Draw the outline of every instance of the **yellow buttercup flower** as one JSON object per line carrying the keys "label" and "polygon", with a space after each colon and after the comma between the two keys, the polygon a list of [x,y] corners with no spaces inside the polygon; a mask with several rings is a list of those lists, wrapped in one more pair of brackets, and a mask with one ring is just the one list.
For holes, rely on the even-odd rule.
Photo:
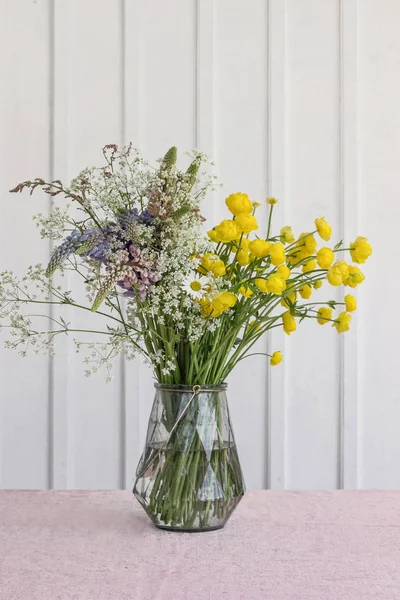
{"label": "yellow buttercup flower", "polygon": [[353,288],[358,287],[356,286],[360,284],[364,281],[365,277],[359,267],[354,265],[350,265],[348,269],[349,271],[349,276],[343,281],[344,285]]}
{"label": "yellow buttercup flower", "polygon": [[209,231],[208,230],[207,234],[212,241],[217,242],[219,241],[218,235],[216,231],[213,229]]}
{"label": "yellow buttercup flower", "polygon": [[264,293],[268,293],[268,291],[267,280],[263,278],[258,278],[256,279],[255,280],[255,284],[260,291]]}
{"label": "yellow buttercup flower", "polygon": [[210,271],[214,276],[218,277],[223,276],[226,272],[226,268],[224,262],[216,255],[211,253],[207,253],[202,257],[198,271],[204,274]]}
{"label": "yellow buttercup flower", "polygon": [[274,266],[278,266],[285,262],[285,249],[283,245],[279,242],[270,245],[269,253],[271,261]]}
{"label": "yellow buttercup flower", "polygon": [[236,221],[232,220],[223,220],[219,225],[214,228],[215,233],[214,238],[215,236],[215,241],[226,243],[228,243],[236,239],[240,234]]}
{"label": "yellow buttercup flower", "polygon": [[358,264],[362,264],[366,262],[367,258],[371,255],[372,251],[372,247],[368,242],[367,238],[359,236],[355,241],[350,244],[350,252],[352,260]]}
{"label": "yellow buttercup flower", "polygon": [[231,292],[221,292],[213,298],[211,302],[212,308],[211,316],[215,318],[221,315],[225,311],[235,306],[237,299],[236,295]]}
{"label": "yellow buttercup flower", "polygon": [[281,352],[279,351],[275,351],[271,357],[270,360],[270,364],[271,366],[275,366],[279,364],[283,360],[283,356]]}
{"label": "yellow buttercup flower", "polygon": [[302,233],[297,241],[300,250],[305,251],[307,256],[310,256],[316,253],[317,243],[313,234],[308,232],[306,233]]}
{"label": "yellow buttercup flower", "polygon": [[229,210],[233,215],[237,216],[240,214],[249,214],[253,211],[253,206],[247,194],[244,194],[239,192],[239,193],[232,194],[225,199],[225,202]]}
{"label": "yellow buttercup flower", "polygon": [[288,280],[291,274],[290,268],[285,265],[282,265],[277,268],[276,275],[281,278],[285,280]]}
{"label": "yellow buttercup flower", "polygon": [[317,322],[321,325],[325,325],[325,324],[329,322],[327,321],[332,319],[333,310],[331,308],[327,307],[320,307],[317,313]]}
{"label": "yellow buttercup flower", "polygon": [[348,312],[352,312],[356,310],[357,306],[357,304],[356,300],[354,296],[350,294],[348,294],[344,297],[346,310]]}
{"label": "yellow buttercup flower", "polygon": [[270,205],[274,205],[278,203],[278,199],[274,197],[268,197],[266,200],[266,202]]}
{"label": "yellow buttercup flower", "polygon": [[316,269],[317,265],[317,261],[314,259],[313,259],[304,264],[302,269],[303,273],[307,273],[312,271]]}
{"label": "yellow buttercup flower", "polygon": [[238,292],[243,296],[247,298],[250,298],[253,294],[252,290],[250,288],[243,285],[239,288]]}
{"label": "yellow buttercup flower", "polygon": [[342,284],[349,276],[349,268],[345,261],[338,261],[333,264],[330,268],[327,273],[327,278],[330,284],[334,286],[338,286]]}
{"label": "yellow buttercup flower", "polygon": [[336,329],[338,333],[343,333],[349,330],[350,329],[351,315],[346,312],[341,312],[333,325]]}
{"label": "yellow buttercup flower", "polygon": [[293,304],[295,303],[297,298],[297,294],[296,291],[293,291],[284,296],[281,301],[281,305],[284,307],[289,309],[291,304]]}
{"label": "yellow buttercup flower", "polygon": [[210,316],[213,309],[211,300],[208,298],[201,298],[199,302],[203,316]]}
{"label": "yellow buttercup flower", "polygon": [[240,233],[248,234],[252,231],[258,230],[258,223],[256,219],[253,215],[241,213],[236,217],[235,221],[234,221],[236,225],[239,232]]}
{"label": "yellow buttercup flower", "polygon": [[286,334],[289,335],[296,330],[297,326],[295,319],[292,314],[288,311],[284,313],[283,313],[282,317],[283,325],[283,329]]}
{"label": "yellow buttercup flower", "polygon": [[291,226],[285,226],[281,228],[280,233],[280,240],[282,244],[290,243],[294,242],[295,239]]}
{"label": "yellow buttercup flower", "polygon": [[287,260],[287,261],[291,266],[295,266],[296,265],[300,262],[309,257],[307,250],[303,247],[304,248],[298,251],[293,254],[290,254]]}
{"label": "yellow buttercup flower", "polygon": [[280,295],[285,291],[286,287],[286,281],[277,275],[275,274],[271,274],[267,280],[267,288],[268,292],[276,295]]}
{"label": "yellow buttercup flower", "polygon": [[323,283],[322,280],[319,280],[315,281],[313,285],[314,289],[317,289],[321,288]]}
{"label": "yellow buttercup flower", "polygon": [[299,289],[299,292],[302,298],[304,299],[308,299],[311,297],[312,293],[312,287],[309,285],[307,284],[305,285]]}
{"label": "yellow buttercup flower", "polygon": [[250,262],[250,258],[249,253],[244,250],[239,250],[236,257],[238,262],[241,266],[245,266],[249,264]]}
{"label": "yellow buttercup flower", "polygon": [[327,247],[322,247],[316,254],[318,266],[323,269],[329,269],[333,263],[334,261],[334,253],[331,249]]}
{"label": "yellow buttercup flower", "polygon": [[319,235],[323,240],[328,241],[330,238],[332,233],[332,229],[325,219],[325,217],[320,217],[322,218],[316,218],[315,221],[314,220]]}
{"label": "yellow buttercup flower", "polygon": [[257,239],[250,242],[248,247],[249,247],[250,252],[257,257],[265,257],[268,255],[270,247],[270,243],[264,240],[260,239]]}

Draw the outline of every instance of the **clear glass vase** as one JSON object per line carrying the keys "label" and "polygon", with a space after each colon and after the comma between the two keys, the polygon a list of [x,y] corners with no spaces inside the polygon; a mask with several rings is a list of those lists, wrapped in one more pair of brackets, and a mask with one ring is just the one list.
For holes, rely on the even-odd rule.
{"label": "clear glass vase", "polygon": [[163,529],[187,531],[207,531],[222,528],[243,496],[245,487],[230,420],[226,394],[227,384],[194,386],[155,384],[156,392],[149,422],[145,447],[137,469],[133,493],[155,525]]}

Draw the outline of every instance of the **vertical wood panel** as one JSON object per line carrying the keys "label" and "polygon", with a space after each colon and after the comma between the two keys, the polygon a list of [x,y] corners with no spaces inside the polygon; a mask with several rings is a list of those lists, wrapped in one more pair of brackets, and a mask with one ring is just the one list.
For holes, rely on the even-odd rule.
{"label": "vertical wood panel", "polygon": [[[338,87],[339,55],[338,0],[306,0],[300,3],[293,0],[287,0],[287,50],[288,80],[287,95],[288,159],[285,197],[289,198],[292,224],[296,234],[314,230],[314,218],[325,215],[332,225],[335,238],[340,237],[339,184],[339,137],[338,133],[339,115]],[[322,327],[315,321],[307,320],[300,324],[297,331],[291,335],[286,348],[289,387],[287,397],[287,442],[285,456],[286,488],[335,488],[337,484],[338,431],[340,378],[339,365],[339,336],[329,325]],[[313,298],[323,300],[337,297],[337,291],[326,282],[320,291],[313,292]]]}
{"label": "vertical wood panel", "polygon": [[396,303],[400,293],[400,281],[397,275],[397,259],[399,255],[398,226],[400,219],[400,204],[398,200],[400,185],[400,87],[398,83],[400,59],[399,27],[400,19],[400,3],[384,0],[378,3],[372,0],[363,0],[359,5],[359,144],[360,176],[359,180],[360,216],[360,231],[371,240],[375,252],[365,266],[366,280],[358,293],[360,309],[359,345],[360,365],[359,378],[360,416],[360,488],[400,488],[400,472],[399,468],[400,446],[399,426],[400,418],[399,366],[398,342],[400,330]]}
{"label": "vertical wood panel", "polygon": [[[20,181],[38,175],[49,176],[49,30],[48,26],[49,4],[46,0],[38,0],[34,3],[24,4],[24,11],[18,3],[8,1],[0,4],[1,87],[0,104],[0,190],[1,210],[0,231],[2,252],[0,270],[12,269],[18,277],[24,274],[28,264],[35,264],[47,260],[50,245],[41,239],[31,217],[35,213],[48,211],[48,196],[38,193],[33,198],[28,195],[9,195],[8,190]],[[31,488],[46,488],[48,484],[48,360],[46,356],[35,356],[31,352],[29,358],[23,359],[13,352],[3,350],[4,332],[1,332],[0,449],[0,487]]]}
{"label": "vertical wood panel", "polygon": [[[346,246],[359,233],[358,208],[358,57],[358,24],[357,20],[358,0],[344,1],[340,0],[340,116],[341,208],[342,234]],[[356,313],[353,318],[351,330],[341,338],[341,387],[339,467],[338,487],[346,489],[354,489],[358,487],[358,333],[360,322],[360,315]]]}
{"label": "vertical wood panel", "polygon": [[[267,3],[263,0],[247,3],[219,0],[216,4],[215,96],[216,100],[216,159],[219,175],[225,186],[217,196],[222,215],[228,215],[224,205],[224,199],[228,194],[239,191],[248,193],[251,199],[263,203],[257,214],[261,232],[266,230],[267,211],[265,206],[267,171]],[[267,373],[265,356],[256,356],[242,362],[229,378],[229,396],[234,427],[247,486],[251,488],[263,488],[266,484],[266,469]],[[266,342],[262,341],[254,348],[254,352],[266,352]]]}
{"label": "vertical wood panel", "polygon": [[[279,203],[275,211],[275,228],[276,232],[284,224],[290,224],[290,199],[285,189],[286,159],[287,148],[286,139],[286,121],[287,117],[286,90],[287,65],[286,58],[286,0],[269,0],[268,38],[269,42],[268,50],[269,62],[269,118],[268,135],[269,139],[268,162],[268,196],[273,196],[279,198]],[[268,467],[268,487],[272,489],[283,489],[285,485],[285,445],[286,379],[287,370],[286,361],[286,344],[285,335],[281,329],[275,329],[270,332],[269,347],[270,353],[278,349],[284,354],[284,360],[277,369],[269,367],[268,412],[268,423],[267,438],[269,462]]]}

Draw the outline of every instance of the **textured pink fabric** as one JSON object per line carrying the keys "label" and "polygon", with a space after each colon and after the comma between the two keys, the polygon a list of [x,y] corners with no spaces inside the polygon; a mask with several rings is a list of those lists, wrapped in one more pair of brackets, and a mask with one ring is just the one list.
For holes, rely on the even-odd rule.
{"label": "textured pink fabric", "polygon": [[400,599],[400,492],[262,492],[248,493],[225,528],[221,531],[199,534],[170,533],[156,530],[129,492],[19,492],[0,491],[0,600],[162,600],[282,600]]}

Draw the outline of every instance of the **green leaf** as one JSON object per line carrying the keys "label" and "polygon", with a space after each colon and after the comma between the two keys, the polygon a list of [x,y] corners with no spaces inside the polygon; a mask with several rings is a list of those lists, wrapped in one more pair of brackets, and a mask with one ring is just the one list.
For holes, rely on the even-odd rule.
{"label": "green leaf", "polygon": [[173,146],[168,150],[163,159],[162,164],[162,168],[168,170],[173,166],[176,164],[177,158],[177,147]]}

